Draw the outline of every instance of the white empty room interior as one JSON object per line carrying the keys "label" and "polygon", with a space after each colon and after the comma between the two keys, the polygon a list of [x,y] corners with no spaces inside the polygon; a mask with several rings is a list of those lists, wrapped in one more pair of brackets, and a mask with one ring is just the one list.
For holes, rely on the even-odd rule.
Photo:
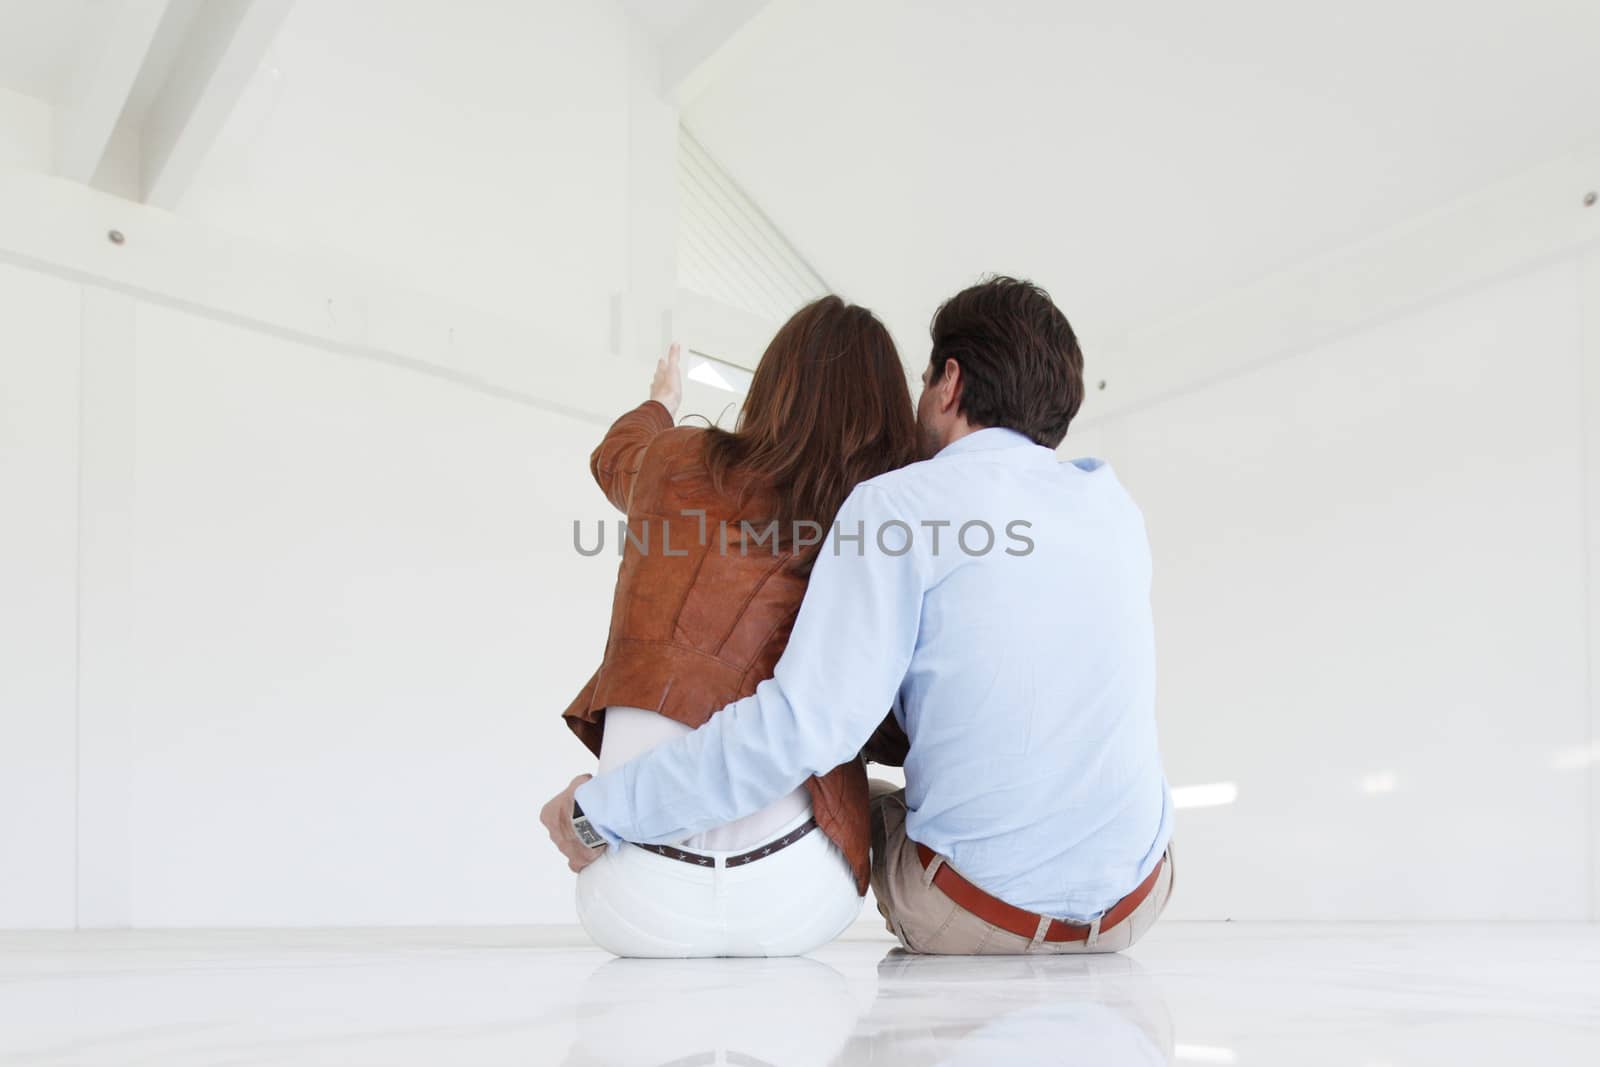
{"label": "white empty room interior", "polygon": [[[1596,1064],[1600,1050],[1600,8],[1587,0],[1354,0],[1338,5],[1155,0],[0,0],[0,1065],[435,1064]],[[1037,281],[1070,320],[1083,349],[1083,403],[1057,454],[1105,459],[1142,512],[1151,552],[1156,719],[1178,867],[1164,915],[1126,952],[968,956],[903,951],[869,896],[841,936],[798,957],[621,959],[592,942],[576,912],[574,878],[540,822],[541,806],[596,761],[561,716],[607,653],[622,536],[589,462],[611,423],[645,399],[668,345],[684,349],[680,423],[734,428],[766,345],[793,312],[830,292],[873,310],[890,331],[914,400],[941,301],[995,273]],[[1065,637],[1050,670],[1076,669]]]}

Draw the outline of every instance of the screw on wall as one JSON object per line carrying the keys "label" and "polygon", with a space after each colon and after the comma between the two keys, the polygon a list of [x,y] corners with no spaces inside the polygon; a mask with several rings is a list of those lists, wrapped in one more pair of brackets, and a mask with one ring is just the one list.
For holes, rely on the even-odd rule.
{"label": "screw on wall", "polygon": [[1105,391],[1107,384],[1105,380],[1099,380],[1097,388],[1101,391]]}
{"label": "screw on wall", "polygon": [[120,246],[124,244],[126,239],[124,234],[119,230],[113,229],[109,231],[107,236],[111,243]]}
{"label": "screw on wall", "polygon": [[1600,197],[1595,191],[1590,191],[1583,197],[1583,205],[1586,207],[1594,206],[1597,201]]}

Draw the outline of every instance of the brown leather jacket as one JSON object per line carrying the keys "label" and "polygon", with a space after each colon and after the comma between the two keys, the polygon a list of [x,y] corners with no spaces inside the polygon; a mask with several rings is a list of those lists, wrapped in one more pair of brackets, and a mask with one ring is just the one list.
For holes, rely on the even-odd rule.
{"label": "brown leather jacket", "polygon": [[[697,729],[725,705],[753,693],[758,683],[770,677],[787,642],[805,590],[806,580],[790,572],[791,554],[774,550],[772,541],[744,544],[742,519],[764,534],[770,499],[755,491],[740,503],[746,485],[730,485],[723,494],[713,491],[703,457],[703,430],[674,426],[666,407],[651,400],[616,420],[591,458],[591,469],[603,493],[627,515],[628,534],[615,590],[609,637],[602,665],[563,715],[574,732],[598,756],[608,704],[649,709]],[[859,758],[806,782],[818,826],[848,859],[861,894],[868,884],[868,812],[865,767]]]}

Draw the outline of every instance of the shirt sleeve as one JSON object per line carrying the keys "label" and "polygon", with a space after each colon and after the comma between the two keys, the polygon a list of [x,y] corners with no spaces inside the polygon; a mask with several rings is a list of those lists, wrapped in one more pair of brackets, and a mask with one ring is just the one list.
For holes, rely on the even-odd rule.
{"label": "shirt sleeve", "polygon": [[656,748],[580,786],[576,798],[593,825],[609,842],[669,843],[757,812],[797,787],[804,780],[854,758],[882,721],[908,671],[918,632],[926,577],[924,564],[912,543],[912,525],[898,520],[881,488],[862,484],[848,497],[818,558],[787,647],[769,680],[761,682],[754,694],[723,708],[698,730]]}

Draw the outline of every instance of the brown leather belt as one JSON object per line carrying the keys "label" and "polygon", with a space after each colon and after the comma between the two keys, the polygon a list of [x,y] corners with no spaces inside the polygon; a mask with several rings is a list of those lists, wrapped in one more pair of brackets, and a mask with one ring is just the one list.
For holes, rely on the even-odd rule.
{"label": "brown leather belt", "polygon": [[[946,861],[941,863],[931,883],[959,906],[979,919],[1030,940],[1035,937],[1042,916],[1006,903],[967,881]],[[1103,934],[1127,918],[1152,892],[1166,859],[1165,854],[1149,875],[1131,892],[1100,917],[1099,931]],[[1049,942],[1087,941],[1094,924],[1079,924],[1051,918],[1043,940]],[[915,849],[924,870],[935,860],[937,854],[918,842]]]}
{"label": "brown leather belt", "polygon": [[[723,867],[730,868],[745,865],[767,857],[797,842],[818,826],[816,820],[812,818],[788,833],[755,849],[728,857],[723,862]],[[704,867],[716,867],[716,856],[690,851],[667,845],[639,844],[634,846],[674,860]]]}

